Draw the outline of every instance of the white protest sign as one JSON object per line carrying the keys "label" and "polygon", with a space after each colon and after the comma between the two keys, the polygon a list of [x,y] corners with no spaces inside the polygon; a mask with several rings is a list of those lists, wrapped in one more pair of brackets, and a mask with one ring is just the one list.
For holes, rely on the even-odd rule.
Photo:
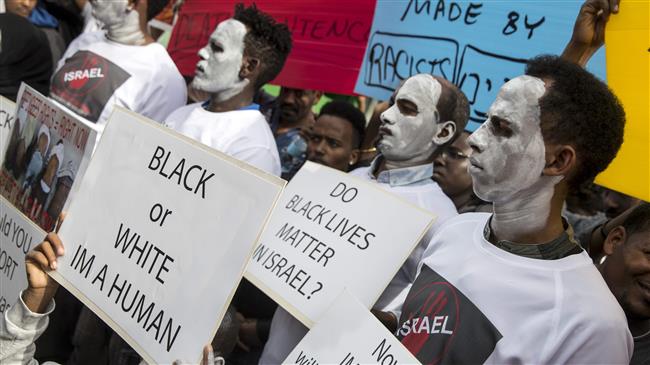
{"label": "white protest sign", "polygon": [[255,169],[122,108],[115,108],[59,233],[67,253],[59,261],[58,270],[51,275],[94,311],[135,349],[147,362],[168,364],[178,359],[185,363],[198,363],[203,346],[211,341],[240,280],[246,263],[284,185],[284,181]]}
{"label": "white protest sign", "polygon": [[368,308],[372,306],[432,223],[434,216],[371,184],[339,171],[308,161],[295,176],[285,190],[273,213],[270,221],[250,261],[245,275],[248,279],[308,327],[325,311],[345,286]]}
{"label": "white protest sign", "polygon": [[283,363],[304,365],[327,364],[355,365],[362,364],[380,364],[384,365],[419,364],[419,362],[382,323],[377,320],[364,306],[345,289],[325,313],[294,349]]}
{"label": "white protest sign", "polygon": [[0,163],[4,162],[4,156],[6,147],[9,141],[9,138],[11,134],[11,129],[14,123],[15,113],[15,103],[8,99],[0,95]]}
{"label": "white protest sign", "polygon": [[45,237],[46,232],[28,219],[12,206],[4,197],[0,196],[0,316],[12,305],[16,302],[21,291],[27,287],[27,280],[25,272],[24,257],[28,251]]}
{"label": "white protest sign", "polygon": [[[96,137],[93,128],[23,83],[18,95],[18,108],[4,109],[10,102],[6,99],[0,99],[0,130],[3,134],[2,151],[7,153],[3,157],[0,176],[0,313],[17,300],[20,292],[27,287],[24,263],[24,255],[45,237],[46,230],[51,230],[57,217],[69,200],[71,190],[79,184],[80,177],[92,151]],[[2,124],[3,119],[12,126],[7,131]]]}

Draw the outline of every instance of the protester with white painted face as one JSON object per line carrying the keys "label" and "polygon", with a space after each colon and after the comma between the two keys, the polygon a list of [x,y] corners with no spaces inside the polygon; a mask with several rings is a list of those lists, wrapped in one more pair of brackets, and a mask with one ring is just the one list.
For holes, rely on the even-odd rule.
{"label": "protester with white painted face", "polygon": [[[415,278],[417,266],[430,239],[446,220],[458,215],[453,203],[432,179],[434,155],[440,146],[450,142],[459,130],[463,130],[467,122],[469,110],[466,97],[458,88],[444,79],[426,74],[419,74],[410,78],[397,90],[391,107],[381,114],[378,148],[380,153],[369,166],[353,170],[351,174],[377,184],[382,188],[406,200],[431,212],[437,216],[437,220],[406,261],[381,295],[374,307],[376,316],[389,328],[395,329],[408,288]],[[307,332],[307,328],[281,308],[276,311],[272,322],[270,336],[259,364],[277,364],[282,362]]]}
{"label": "protester with white painted face", "polygon": [[167,0],[91,0],[93,16],[106,25],[104,30],[82,34],[72,42],[59,62],[57,69],[51,80],[50,92],[51,97],[84,118],[103,128],[115,105],[119,105],[161,123],[174,110],[185,105],[187,92],[184,80],[164,47],[154,41],[147,29],[147,22],[159,13],[167,3]]}
{"label": "protester with white painted face", "polygon": [[553,56],[542,56],[529,61],[525,75],[514,78],[505,84],[489,109],[487,121],[468,138],[472,151],[469,168],[476,196],[493,203],[493,213],[466,213],[447,221],[431,242],[418,269],[418,275],[405,301],[396,334],[403,344],[423,363],[440,363],[619,364],[628,363],[632,354],[632,341],[623,312],[588,256],[573,238],[571,227],[561,218],[561,210],[569,188],[591,180],[612,161],[622,142],[625,114],[618,100],[605,84],[577,65]]}
{"label": "protester with white painted face", "polygon": [[286,24],[278,23],[270,16],[258,10],[255,5],[246,8],[241,4],[237,4],[233,17],[218,24],[207,45],[199,51],[200,60],[197,64],[195,77],[192,83],[192,87],[209,95],[209,100],[203,103],[190,104],[175,111],[166,120],[165,125],[204,144],[274,175],[280,176],[280,164],[276,144],[267,122],[259,109],[259,105],[253,103],[253,98],[256,92],[261,86],[275,78],[280,72],[291,49],[291,35]]}

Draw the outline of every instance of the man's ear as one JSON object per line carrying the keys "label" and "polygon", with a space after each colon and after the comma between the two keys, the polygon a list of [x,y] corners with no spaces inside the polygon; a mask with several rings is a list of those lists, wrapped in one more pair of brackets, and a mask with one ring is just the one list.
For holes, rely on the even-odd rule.
{"label": "man's ear", "polygon": [[358,161],[360,157],[360,150],[358,149],[353,149],[350,154],[349,159],[349,166],[355,165]]}
{"label": "man's ear", "polygon": [[261,61],[257,58],[248,56],[244,56],[242,60],[242,65],[239,76],[243,79],[248,78],[258,73],[261,65]]}
{"label": "man's ear", "polygon": [[603,243],[603,248],[602,248],[604,255],[608,256],[612,255],[616,250],[620,246],[625,243],[627,236],[627,232],[623,226],[617,226],[609,232]]}
{"label": "man's ear", "polygon": [[314,101],[312,105],[317,105],[320,100],[323,94],[323,92],[321,91],[314,91]]}
{"label": "man's ear", "polygon": [[438,122],[438,131],[433,138],[433,142],[437,145],[442,145],[448,142],[452,139],[455,134],[456,130],[456,124],[452,121],[448,121],[444,122]]}
{"label": "man's ear", "polygon": [[549,176],[562,176],[569,177],[573,170],[576,163],[576,158],[577,158],[575,149],[569,145],[554,145],[550,146],[546,145],[546,165],[543,171],[543,174]]}

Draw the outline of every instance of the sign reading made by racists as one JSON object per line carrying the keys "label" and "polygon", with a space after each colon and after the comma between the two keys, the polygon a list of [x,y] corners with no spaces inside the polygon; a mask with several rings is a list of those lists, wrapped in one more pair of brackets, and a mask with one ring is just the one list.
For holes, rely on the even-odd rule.
{"label": "sign reading made by racists", "polygon": [[247,278],[308,327],[312,326],[345,287],[368,308],[372,306],[432,223],[434,216],[367,182],[333,169],[307,161],[290,182],[273,212],[271,219],[254,252],[246,272]]}
{"label": "sign reading made by racists", "polygon": [[[471,132],[486,119],[486,113],[501,86],[508,80],[523,73],[526,60],[541,53],[561,54],[572,33],[573,24],[583,1],[563,1],[550,3],[544,0],[519,1],[378,0],[368,44],[355,90],[358,93],[386,100],[402,80],[419,73],[428,73],[444,77],[460,87],[470,101],[470,121],[467,127]],[[605,58],[602,50],[595,54],[590,64],[590,71],[605,79]]]}
{"label": "sign reading made by racists", "polygon": [[186,363],[199,363],[203,346],[211,341],[226,310],[257,240],[284,185],[284,181],[253,168],[122,108],[116,108],[109,121],[59,233],[66,250],[52,276],[96,313],[123,338],[149,363],[169,364],[176,360]]}
{"label": "sign reading made by racists", "polygon": [[[71,189],[78,184],[80,176],[89,159],[96,139],[94,130],[89,125],[63,110],[35,90],[23,84],[18,95],[17,111],[11,102],[4,98],[0,100],[0,130],[2,134],[1,146],[4,154],[0,174],[0,314],[18,299],[19,294],[27,285],[24,262],[24,255],[43,239],[47,230],[51,230],[56,219],[69,200]],[[10,124],[10,129],[4,128]]]}
{"label": "sign reading made by racists", "polygon": [[283,363],[304,365],[327,364],[355,365],[362,364],[378,364],[387,365],[410,364],[419,364],[418,360],[378,320],[355,298],[345,289],[290,354]]}
{"label": "sign reading made by racists", "polygon": [[2,163],[4,159],[5,147],[9,141],[9,137],[11,133],[11,129],[14,123],[15,111],[15,103],[8,99],[0,95],[0,163]]}

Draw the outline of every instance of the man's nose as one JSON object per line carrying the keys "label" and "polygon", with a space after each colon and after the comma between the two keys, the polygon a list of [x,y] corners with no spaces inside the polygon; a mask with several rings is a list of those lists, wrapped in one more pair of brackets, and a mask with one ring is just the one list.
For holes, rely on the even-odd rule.
{"label": "man's nose", "polygon": [[440,151],[434,159],[434,165],[439,166],[445,166],[445,160],[446,154],[444,150],[442,151]]}
{"label": "man's nose", "polygon": [[198,55],[201,59],[206,60],[209,58],[209,53],[205,47],[199,50]]}

